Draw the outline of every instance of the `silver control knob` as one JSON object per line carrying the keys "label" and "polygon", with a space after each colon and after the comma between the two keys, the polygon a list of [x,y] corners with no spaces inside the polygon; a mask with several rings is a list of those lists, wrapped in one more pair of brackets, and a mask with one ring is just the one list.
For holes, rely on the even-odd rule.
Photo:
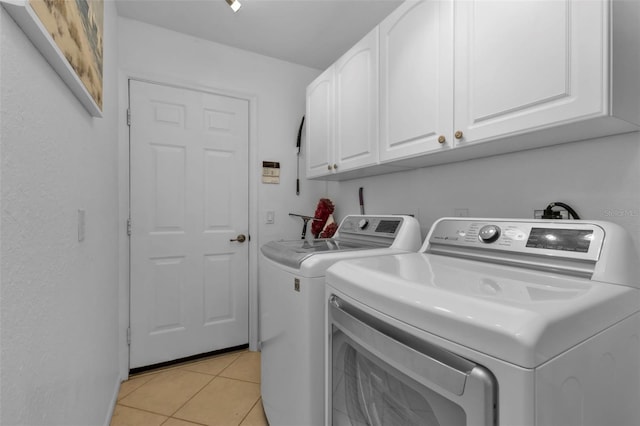
{"label": "silver control knob", "polygon": [[369,224],[369,220],[364,218],[358,222],[358,227],[362,230],[366,229]]}
{"label": "silver control knob", "polygon": [[497,240],[500,236],[501,231],[499,227],[495,225],[486,225],[481,228],[478,236],[479,240],[485,243],[491,243]]}

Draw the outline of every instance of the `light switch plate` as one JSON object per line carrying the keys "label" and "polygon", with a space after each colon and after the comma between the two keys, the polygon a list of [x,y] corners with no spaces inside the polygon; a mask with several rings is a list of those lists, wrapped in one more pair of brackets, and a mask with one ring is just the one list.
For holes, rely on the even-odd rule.
{"label": "light switch plate", "polygon": [[265,223],[268,224],[274,224],[275,222],[275,211],[271,210],[270,210],[266,212],[266,216]]}
{"label": "light switch plate", "polygon": [[85,237],[86,221],[86,211],[83,209],[78,209],[77,213],[78,227],[78,242],[80,242],[84,241]]}

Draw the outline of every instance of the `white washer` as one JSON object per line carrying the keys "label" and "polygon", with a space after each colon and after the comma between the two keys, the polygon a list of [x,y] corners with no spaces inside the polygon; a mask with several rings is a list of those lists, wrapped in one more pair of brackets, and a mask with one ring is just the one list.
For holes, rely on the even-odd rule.
{"label": "white washer", "polygon": [[327,270],[327,408],[327,424],[340,425],[383,424],[563,426],[580,425],[640,425],[640,276],[637,253],[628,234],[615,224],[595,221],[532,221],[513,219],[443,218],[434,224],[420,252],[340,262]]}
{"label": "white washer", "polygon": [[325,273],[327,268],[340,260],[418,250],[421,244],[421,236],[418,222],[413,217],[400,215],[376,216],[353,215],[344,217],[333,239],[316,240],[312,246],[303,240],[287,241],[274,241],[262,246],[259,269],[259,295],[261,355],[261,388],[263,405],[269,424],[276,426],[287,426],[323,425],[324,421],[324,351]]}

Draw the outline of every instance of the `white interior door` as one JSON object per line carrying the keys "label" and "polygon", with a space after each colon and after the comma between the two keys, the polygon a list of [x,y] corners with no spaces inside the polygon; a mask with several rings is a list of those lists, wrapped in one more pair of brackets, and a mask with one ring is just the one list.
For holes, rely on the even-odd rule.
{"label": "white interior door", "polygon": [[240,234],[248,235],[248,101],[214,94],[131,80],[130,84],[131,238],[131,328],[130,369],[248,343],[248,241],[241,242]]}

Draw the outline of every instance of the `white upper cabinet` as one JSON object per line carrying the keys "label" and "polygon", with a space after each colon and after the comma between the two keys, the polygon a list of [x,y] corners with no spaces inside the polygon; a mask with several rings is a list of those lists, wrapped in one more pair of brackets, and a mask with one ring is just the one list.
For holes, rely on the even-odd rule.
{"label": "white upper cabinet", "polygon": [[378,29],[375,28],[307,87],[307,177],[315,177],[326,176],[367,166],[377,164],[378,157]]}
{"label": "white upper cabinet", "polygon": [[332,66],[320,75],[307,87],[306,102],[306,152],[307,178],[322,176],[330,172],[333,162],[334,124],[334,67]]}
{"label": "white upper cabinet", "polygon": [[506,1],[467,0],[455,2],[455,130],[462,133],[461,144],[514,135],[609,114],[610,60],[610,4],[605,1],[564,0],[542,1]]}
{"label": "white upper cabinet", "polygon": [[376,163],[378,159],[378,65],[378,29],[376,28],[352,48],[335,63],[335,106],[336,116],[335,157],[336,163],[333,168],[338,172]]}
{"label": "white upper cabinet", "polygon": [[329,159],[323,158],[323,173],[337,165],[339,171],[361,169],[337,178],[349,178],[482,157],[640,130],[640,0],[407,0],[379,24],[379,122],[378,161],[370,154],[375,144],[375,130],[369,126],[377,121],[370,107],[375,103],[375,89],[369,85],[378,78],[373,68],[376,45],[372,39],[363,46],[363,41],[334,65],[336,80],[334,113],[336,146],[330,146]]}
{"label": "white upper cabinet", "polygon": [[453,9],[450,1],[429,0],[420,2],[405,2],[387,17],[380,25],[380,161],[386,161],[431,152],[444,150],[452,146],[453,102]]}

